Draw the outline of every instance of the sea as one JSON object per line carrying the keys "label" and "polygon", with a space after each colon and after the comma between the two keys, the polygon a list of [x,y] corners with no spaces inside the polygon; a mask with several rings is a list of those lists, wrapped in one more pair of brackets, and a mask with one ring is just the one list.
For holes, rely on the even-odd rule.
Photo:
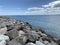
{"label": "sea", "polygon": [[60,39],[60,15],[11,15],[7,17],[13,18],[24,21],[24,22],[28,22],[30,24],[34,27],[38,28],[39,27],[43,29],[46,33],[59,39]]}

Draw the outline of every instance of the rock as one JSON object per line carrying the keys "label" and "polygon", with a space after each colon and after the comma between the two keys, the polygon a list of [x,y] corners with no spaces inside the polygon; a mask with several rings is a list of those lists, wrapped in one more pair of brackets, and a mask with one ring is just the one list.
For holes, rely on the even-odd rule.
{"label": "rock", "polygon": [[9,41],[9,37],[5,35],[0,35],[0,41],[5,40],[5,41]]}
{"label": "rock", "polygon": [[44,45],[42,42],[38,41],[36,41],[36,45]]}
{"label": "rock", "polygon": [[32,31],[28,33],[28,37],[30,41],[36,41],[37,40],[39,36],[35,31]]}
{"label": "rock", "polygon": [[4,25],[5,26],[1,25],[0,26],[0,36],[2,34],[6,34],[7,32],[7,27]]}
{"label": "rock", "polygon": [[50,44],[53,45],[59,45],[55,42],[53,41],[52,40]]}
{"label": "rock", "polygon": [[0,45],[6,45],[6,41],[4,40],[3,39],[0,43]]}
{"label": "rock", "polygon": [[42,42],[46,45],[52,45],[47,41]]}
{"label": "rock", "polygon": [[24,33],[21,29],[18,33],[19,33],[19,36],[21,36],[25,34],[25,31]]}
{"label": "rock", "polygon": [[14,29],[9,31],[8,31],[7,35],[8,35],[10,39],[13,39],[18,36],[18,31]]}
{"label": "rock", "polygon": [[22,37],[16,37],[16,38],[11,40],[11,41],[8,42],[8,45],[25,45],[25,44],[21,38]]}
{"label": "rock", "polygon": [[6,25],[6,26],[8,30],[6,31],[9,31],[15,28],[14,27],[13,25]]}
{"label": "rock", "polygon": [[43,41],[40,37],[39,41],[43,43]]}
{"label": "rock", "polygon": [[52,40],[52,39],[46,36],[44,36],[40,38],[44,41],[46,41],[51,42]]}
{"label": "rock", "polygon": [[58,42],[57,43],[60,45],[60,39],[56,41]]}
{"label": "rock", "polygon": [[29,44],[25,44],[28,45],[37,45],[33,43],[27,43]]}
{"label": "rock", "polygon": [[41,32],[41,36],[48,36],[46,34],[42,33]]}
{"label": "rock", "polygon": [[16,40],[11,40],[13,41],[8,42],[8,45],[23,45],[21,44],[20,43],[15,41]]}

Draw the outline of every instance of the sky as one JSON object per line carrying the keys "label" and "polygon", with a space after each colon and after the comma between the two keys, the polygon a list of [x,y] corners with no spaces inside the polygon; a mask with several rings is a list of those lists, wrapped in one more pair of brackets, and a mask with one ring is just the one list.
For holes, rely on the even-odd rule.
{"label": "sky", "polygon": [[60,0],[0,0],[0,15],[59,15],[60,13]]}

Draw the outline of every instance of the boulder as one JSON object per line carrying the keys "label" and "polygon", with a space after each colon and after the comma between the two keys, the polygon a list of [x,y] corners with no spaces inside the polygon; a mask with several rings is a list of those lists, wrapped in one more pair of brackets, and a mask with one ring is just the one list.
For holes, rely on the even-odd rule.
{"label": "boulder", "polygon": [[51,43],[49,44],[54,45],[60,45],[60,44],[55,43],[57,42],[51,41]]}
{"label": "boulder", "polygon": [[4,40],[3,39],[0,43],[0,45],[6,45],[6,41]]}
{"label": "boulder", "polygon": [[13,41],[8,42],[8,45],[23,45],[21,44],[20,43],[15,41],[16,40],[11,40]]}
{"label": "boulder", "polygon": [[21,38],[20,37],[16,37],[16,38],[11,40],[11,41],[8,42],[8,45],[25,45],[25,44]]}
{"label": "boulder", "polygon": [[21,29],[18,33],[19,33],[19,36],[21,36],[25,34],[25,31],[24,33]]}
{"label": "boulder", "polygon": [[0,41],[5,40],[5,41],[9,41],[9,37],[5,35],[0,35]]}
{"label": "boulder", "polygon": [[39,36],[35,31],[32,31],[28,33],[28,39],[31,41],[36,41],[37,40]]}
{"label": "boulder", "polygon": [[44,45],[42,42],[38,41],[36,41],[36,45]]}
{"label": "boulder", "polygon": [[42,42],[46,45],[52,45],[47,41]]}
{"label": "boulder", "polygon": [[27,43],[26,45],[36,45],[36,44],[29,42],[31,43]]}
{"label": "boulder", "polygon": [[8,31],[7,35],[8,35],[10,39],[13,39],[17,37],[18,35],[18,31],[14,29],[9,31]]}
{"label": "boulder", "polygon": [[7,33],[7,27],[5,26],[0,26],[0,36],[2,33],[2,35]]}

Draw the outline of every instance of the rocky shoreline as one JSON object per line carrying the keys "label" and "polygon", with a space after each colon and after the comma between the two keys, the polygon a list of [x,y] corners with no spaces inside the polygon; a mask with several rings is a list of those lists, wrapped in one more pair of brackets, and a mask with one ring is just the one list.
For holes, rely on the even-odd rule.
{"label": "rocky shoreline", "polygon": [[29,23],[21,21],[22,20],[18,20],[6,17],[2,16],[0,16],[0,45],[60,45],[60,40],[57,39],[52,37],[53,36],[51,36],[47,34],[41,29],[33,29],[31,25]]}

